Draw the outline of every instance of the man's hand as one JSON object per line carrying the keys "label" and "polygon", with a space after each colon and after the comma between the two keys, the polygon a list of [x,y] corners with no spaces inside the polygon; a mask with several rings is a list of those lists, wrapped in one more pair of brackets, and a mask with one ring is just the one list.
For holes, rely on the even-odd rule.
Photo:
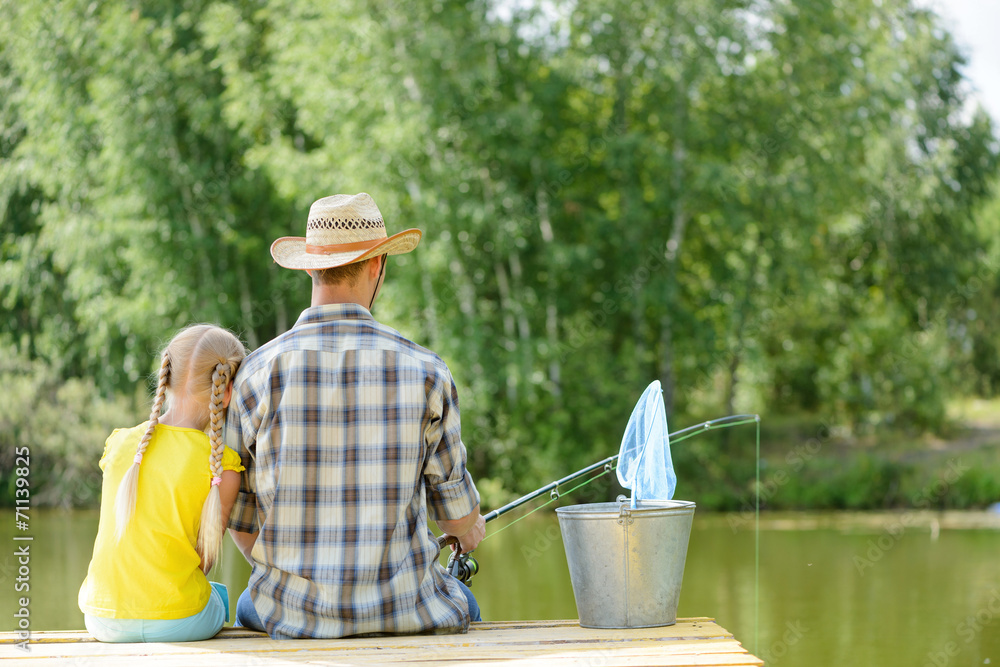
{"label": "man's hand", "polygon": [[459,544],[462,553],[468,553],[475,549],[485,536],[485,519],[477,513],[477,518],[473,526],[465,535],[457,536],[459,540]]}
{"label": "man's hand", "polygon": [[466,516],[459,519],[449,520],[437,520],[437,525],[446,534],[457,538],[462,552],[466,553],[475,549],[485,536],[485,519],[480,515],[478,503],[475,508]]}

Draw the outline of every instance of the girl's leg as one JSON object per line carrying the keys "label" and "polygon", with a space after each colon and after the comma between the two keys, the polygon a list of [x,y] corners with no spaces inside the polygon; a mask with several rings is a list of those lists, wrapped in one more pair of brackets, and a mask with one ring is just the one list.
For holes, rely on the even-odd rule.
{"label": "girl's leg", "polygon": [[236,619],[233,627],[243,627],[262,632],[266,631],[252,602],[249,587],[239,597],[236,608]]}
{"label": "girl's leg", "polygon": [[198,641],[211,638],[220,630],[225,621],[225,609],[219,594],[213,590],[210,600],[203,611],[185,618],[164,620],[101,618],[85,614],[85,624],[88,631],[98,641],[109,643],[176,642]]}
{"label": "girl's leg", "polygon": [[228,589],[224,584],[217,582],[209,582],[213,589],[215,589],[219,594],[224,604],[225,615],[224,622],[230,622],[230,602],[228,594]]}
{"label": "girl's leg", "polygon": [[126,619],[101,618],[85,614],[85,624],[89,633],[99,641],[111,643],[170,642],[182,642],[203,640],[215,636],[228,619],[228,592],[224,585],[213,582],[209,600],[202,611],[187,618],[164,620]]}
{"label": "girl's leg", "polygon": [[182,619],[166,620],[143,620],[143,642],[187,642],[208,639],[216,635],[226,622],[226,609],[228,605],[228,594],[224,585],[213,585],[208,602],[203,610],[197,614]]}
{"label": "girl's leg", "polygon": [[143,641],[142,636],[143,621],[139,619],[120,619],[96,617],[85,613],[85,626],[88,632],[98,641],[108,643],[137,643]]}

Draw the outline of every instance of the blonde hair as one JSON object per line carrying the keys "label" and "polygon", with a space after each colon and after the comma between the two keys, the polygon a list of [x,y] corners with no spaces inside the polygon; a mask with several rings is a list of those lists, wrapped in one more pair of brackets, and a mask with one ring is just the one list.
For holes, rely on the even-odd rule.
{"label": "blonde hair", "polygon": [[116,539],[121,539],[133,517],[136,503],[139,467],[159,419],[168,391],[173,395],[181,392],[206,406],[206,417],[202,425],[208,425],[211,448],[209,463],[212,479],[209,493],[202,510],[196,548],[202,559],[204,572],[209,571],[219,555],[223,534],[221,519],[221,498],[218,486],[221,481],[224,444],[222,437],[224,414],[223,402],[226,389],[246,354],[246,349],[231,332],[214,325],[200,324],[187,327],[174,336],[162,353],[156,390],[146,431],[138,443],[134,460],[122,480],[115,501]]}

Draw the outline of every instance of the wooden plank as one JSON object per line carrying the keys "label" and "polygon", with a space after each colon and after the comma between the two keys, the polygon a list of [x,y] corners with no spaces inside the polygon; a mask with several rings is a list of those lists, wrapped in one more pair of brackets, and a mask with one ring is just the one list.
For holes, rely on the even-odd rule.
{"label": "wooden plank", "polygon": [[305,656],[297,660],[275,659],[265,656],[250,655],[230,656],[225,655],[199,656],[193,659],[178,656],[120,657],[109,660],[102,658],[55,658],[33,660],[15,659],[9,664],[38,667],[132,667],[139,665],[154,667],[221,667],[238,666],[261,667],[287,667],[304,664],[337,667],[374,667],[390,664],[416,665],[420,667],[471,667],[484,664],[499,667],[590,667],[597,665],[614,665],[629,667],[763,667],[762,661],[748,654],[719,656],[715,655],[699,655],[678,657],[666,656],[635,656],[624,654],[564,657],[555,655],[512,660],[502,658],[490,660],[473,659],[463,656],[447,660],[433,660],[417,662],[399,659],[389,654],[362,660],[339,661],[310,659]]}
{"label": "wooden plank", "polygon": [[578,666],[583,665],[661,665],[666,666],[763,665],[762,661],[744,652],[683,654],[679,655],[619,649],[614,651],[593,651],[572,654],[540,651],[524,657],[503,655],[483,656],[459,652],[447,654],[383,651],[370,655],[317,656],[305,651],[298,655],[249,652],[235,653],[205,653],[186,655],[181,653],[148,655],[137,654],[113,656],[101,655],[74,655],[11,659],[10,665],[31,665],[35,667],[58,665],[129,667],[136,665],[183,665],[187,667],[215,667],[233,665],[256,665],[272,667],[307,664],[314,665],[340,665],[356,667],[371,665],[401,664],[425,667],[488,663],[498,665]]}
{"label": "wooden plank", "polygon": [[[263,634],[237,629],[226,629],[210,641],[214,650],[225,650],[242,646],[247,639],[274,644],[277,648],[297,646],[296,642],[305,641],[312,650],[355,650],[390,645],[408,648],[418,648],[433,645],[445,645],[488,647],[496,646],[573,644],[580,645],[633,643],[638,642],[685,642],[716,639],[732,639],[732,635],[715,623],[686,623],[660,628],[638,629],[586,629],[574,624],[562,626],[549,625],[541,627],[521,624],[506,627],[498,625],[484,628],[477,624],[466,635],[422,635],[418,636],[272,641]],[[89,634],[78,632],[50,632],[34,636],[33,645],[45,645],[75,643],[97,643]]]}
{"label": "wooden plank", "polygon": [[[555,628],[565,630],[598,633],[616,632],[627,633],[637,633],[647,637],[652,634],[667,635],[678,632],[680,628],[694,628],[694,633],[717,637],[720,632],[727,636],[733,636],[717,625],[712,617],[692,617],[679,619],[676,625],[641,629],[590,629],[581,627],[576,619],[535,621],[500,621],[475,623],[471,625],[469,634],[515,629],[529,629],[533,630]],[[97,642],[90,634],[81,630],[71,631],[49,631],[32,633],[32,643],[73,642]],[[241,628],[222,628],[213,640],[243,638],[263,638],[264,634]],[[0,632],[0,644],[11,644],[17,641],[15,633],[9,632]],[[442,637],[463,635],[426,635],[415,637],[433,639]],[[328,640],[308,640],[313,642]]]}
{"label": "wooden plank", "polygon": [[241,629],[225,629],[215,638],[203,642],[146,644],[100,644],[84,632],[72,631],[34,633],[28,655],[10,645],[17,639],[13,633],[0,633],[0,656],[13,659],[11,663],[37,666],[61,664],[122,666],[182,664],[186,667],[224,667],[228,665],[376,665],[396,662],[415,665],[461,665],[485,662],[497,665],[637,665],[763,665],[760,660],[747,653],[731,634],[708,618],[679,619],[676,625],[657,628],[608,630],[580,628],[577,621],[515,621],[474,624],[465,635],[428,635],[326,640],[272,640],[265,635]]}
{"label": "wooden plank", "polygon": [[[590,645],[540,644],[482,646],[473,644],[441,644],[437,645],[364,647],[347,646],[339,648],[323,648],[308,646],[292,646],[273,649],[269,647],[242,645],[225,649],[213,647],[213,652],[266,654],[273,657],[294,656],[306,650],[315,658],[334,659],[340,656],[360,657],[391,652],[401,655],[412,654],[439,656],[443,659],[455,653],[468,657],[473,656],[485,659],[493,659],[501,656],[508,659],[525,657],[544,652],[556,652],[570,654],[606,653],[627,649],[632,651],[666,655],[685,655],[695,653],[735,653],[745,651],[735,640],[716,641],[695,647],[690,644],[666,645],[654,642],[638,642],[626,644],[594,644]],[[64,650],[51,652],[53,656],[65,654]],[[112,652],[99,651],[103,656]],[[130,651],[121,653],[130,656]]]}
{"label": "wooden plank", "polygon": [[529,656],[543,651],[563,653],[568,655],[598,652],[615,652],[622,650],[668,655],[705,654],[745,652],[736,640],[706,640],[696,645],[690,642],[661,643],[654,640],[623,643],[567,644],[561,643],[540,643],[516,645],[438,644],[410,645],[389,644],[382,646],[359,647],[346,641],[342,647],[319,647],[305,639],[305,644],[280,643],[278,647],[254,641],[224,647],[215,643],[165,644],[49,644],[32,648],[32,655],[40,657],[56,657],[98,655],[107,657],[120,656],[132,656],[139,652],[145,655],[174,655],[180,652],[187,654],[249,653],[279,657],[286,654],[292,656],[306,652],[315,657],[357,656],[393,653],[404,655],[411,653],[443,656],[455,652],[465,656],[478,656],[485,659],[502,655],[508,658]]}
{"label": "wooden plank", "polygon": [[[732,637],[730,633],[716,624],[712,618],[699,617],[680,619],[676,625],[651,628],[625,629],[593,629],[580,627],[576,620],[541,621],[510,621],[471,624],[469,633],[465,635],[420,635],[348,639],[362,646],[372,643],[382,645],[386,640],[425,643],[438,643],[449,638],[473,637],[472,641],[507,641],[510,636],[516,640],[537,635],[540,640],[551,640],[556,636],[558,640],[587,641],[616,641],[638,638],[685,639],[698,638]],[[97,643],[87,631],[47,631],[32,634],[31,644],[90,642]],[[211,640],[213,644],[228,640],[249,638],[258,639],[267,639],[265,634],[241,628],[225,628]],[[310,645],[320,645],[324,642],[332,642],[339,646],[343,646],[344,639],[309,639]],[[11,644],[17,641],[15,633],[0,633],[0,644]]]}
{"label": "wooden plank", "polygon": [[727,667],[731,666],[762,667],[762,661],[748,654],[699,654],[682,656],[634,654],[628,650],[612,653],[592,653],[584,655],[538,654],[525,658],[494,657],[486,659],[464,655],[445,657],[429,656],[425,658],[417,658],[411,654],[399,655],[390,652],[364,657],[317,658],[305,655],[294,658],[255,654],[205,654],[193,656],[167,655],[143,656],[137,655],[109,658],[102,656],[73,656],[54,658],[14,659],[8,664],[36,667],[133,667],[137,665],[153,667],[169,667],[180,665],[187,667],[218,667],[239,666],[262,667],[285,667],[304,664],[340,667],[364,667],[391,664],[415,665],[421,667],[457,667],[487,664],[499,667],[589,667],[601,665],[618,665],[632,667]]}

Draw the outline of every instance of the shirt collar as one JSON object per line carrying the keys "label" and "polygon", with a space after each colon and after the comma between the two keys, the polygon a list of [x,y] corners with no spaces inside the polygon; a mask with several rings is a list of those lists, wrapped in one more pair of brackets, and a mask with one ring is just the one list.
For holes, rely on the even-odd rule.
{"label": "shirt collar", "polygon": [[367,308],[357,303],[336,303],[309,307],[302,312],[296,321],[295,326],[338,320],[363,320],[374,321],[373,317]]}

